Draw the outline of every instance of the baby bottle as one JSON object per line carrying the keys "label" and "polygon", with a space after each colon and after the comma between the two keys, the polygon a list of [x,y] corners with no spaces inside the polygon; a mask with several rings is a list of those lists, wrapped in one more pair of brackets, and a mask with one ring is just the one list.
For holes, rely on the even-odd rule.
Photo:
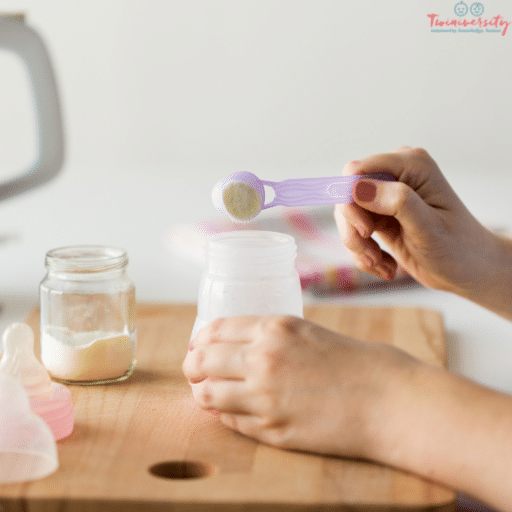
{"label": "baby bottle", "polygon": [[303,307],[300,280],[294,265],[296,254],[296,245],[293,237],[282,233],[266,231],[244,230],[222,233],[208,238],[206,246],[206,262],[199,286],[197,315],[191,337],[195,336],[199,330],[216,318],[249,315],[270,315],[279,314],[303,317]]}

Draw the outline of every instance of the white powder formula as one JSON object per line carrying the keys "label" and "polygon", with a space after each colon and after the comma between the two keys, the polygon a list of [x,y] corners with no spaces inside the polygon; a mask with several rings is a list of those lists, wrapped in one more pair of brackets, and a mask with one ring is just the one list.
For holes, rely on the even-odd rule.
{"label": "white powder formula", "polygon": [[135,352],[135,336],[124,333],[98,331],[84,332],[73,332],[62,328],[48,327],[41,334],[41,359],[48,372],[55,378],[66,381],[100,381],[116,379],[126,374],[133,367]]}
{"label": "white powder formula", "polygon": [[239,220],[249,220],[258,214],[261,208],[261,197],[257,190],[245,183],[238,181],[230,184],[223,192],[223,200],[226,210],[235,218]]}

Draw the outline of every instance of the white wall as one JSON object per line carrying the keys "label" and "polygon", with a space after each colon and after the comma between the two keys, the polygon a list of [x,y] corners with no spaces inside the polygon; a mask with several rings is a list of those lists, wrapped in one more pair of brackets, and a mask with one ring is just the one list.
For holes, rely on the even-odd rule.
{"label": "white wall", "polygon": [[[512,27],[504,37],[496,34],[431,34],[427,14],[433,12],[453,19],[455,0],[363,0],[87,0],[3,0],[2,12],[22,10],[27,13],[27,21],[42,34],[51,52],[60,87],[67,131],[68,153],[65,172],[88,173],[128,173],[175,174],[178,179],[214,178],[231,170],[250,169],[268,177],[303,176],[338,171],[346,161],[405,144],[425,146],[443,164],[462,169],[475,166],[500,172],[510,169],[511,153]],[[17,117],[6,109],[7,82],[13,82],[11,65],[0,68],[1,98],[0,134],[13,133]],[[499,14],[512,21],[512,4],[507,0],[482,2],[489,16]],[[2,159],[13,163],[17,144],[0,143]]]}
{"label": "white wall", "polygon": [[[1,12],[25,11],[28,23],[40,32],[50,51],[59,85],[66,131],[66,160],[62,175],[67,182],[96,181],[107,191],[124,180],[145,180],[149,193],[161,184],[169,189],[169,204],[154,215],[166,215],[168,225],[214,214],[208,193],[219,178],[235,170],[251,170],[266,180],[337,174],[346,162],[402,145],[424,146],[431,152],[461,197],[484,223],[501,223],[511,194],[501,185],[504,174],[512,172],[512,26],[505,36],[486,33],[431,33],[428,13],[438,13],[441,19],[454,18],[455,0],[87,0],[2,0]],[[7,51],[0,51],[0,178],[15,173],[34,158],[35,147],[28,88],[20,62]],[[512,3],[508,0],[484,1],[484,18],[499,15],[512,22]],[[61,211],[45,205],[44,229],[65,233]],[[23,231],[22,218],[4,202],[0,211],[5,229]],[[158,203],[141,205],[139,196],[133,202],[133,208],[158,208]],[[36,195],[28,195],[26,205],[35,204]],[[99,209],[98,219],[112,213]],[[62,242],[47,237],[48,244]]]}

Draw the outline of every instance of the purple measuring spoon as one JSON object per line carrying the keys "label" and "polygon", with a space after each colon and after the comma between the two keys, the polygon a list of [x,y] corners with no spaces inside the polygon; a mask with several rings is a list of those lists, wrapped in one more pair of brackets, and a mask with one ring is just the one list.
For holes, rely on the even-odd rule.
{"label": "purple measuring spoon", "polygon": [[[279,182],[260,180],[255,174],[245,171],[240,171],[232,174],[219,181],[214,187],[212,193],[212,201],[217,210],[227,215],[234,221],[243,222],[251,220],[262,210],[276,206],[287,206],[291,207],[328,205],[353,202],[352,189],[355,183],[361,179],[376,179],[388,181],[396,181],[390,173],[380,173],[365,175],[360,175],[294,179],[289,179]],[[265,186],[271,187],[275,193],[274,199],[268,203],[265,203]]]}

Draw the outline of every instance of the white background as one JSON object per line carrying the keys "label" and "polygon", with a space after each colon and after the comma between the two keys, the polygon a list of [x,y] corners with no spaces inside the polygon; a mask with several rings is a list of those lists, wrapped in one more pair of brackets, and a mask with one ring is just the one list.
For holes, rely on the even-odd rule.
{"label": "white background", "polygon": [[[24,317],[37,301],[39,282],[44,274],[44,255],[48,249],[69,244],[96,243],[126,247],[139,300],[194,302],[201,269],[169,253],[164,242],[165,232],[175,224],[217,216],[209,199],[215,181],[235,170],[248,170],[270,180],[338,174],[346,162],[402,145],[423,146],[432,154],[458,193],[478,218],[486,225],[512,227],[512,128],[512,27],[506,35],[431,33],[428,13],[438,13],[441,19],[454,18],[454,0],[158,0],[2,0],[2,12],[22,11],[47,44],[58,81],[66,133],[66,162],[58,178],[46,186],[0,204],[0,300],[4,305],[0,326]],[[395,304],[432,306],[443,312],[447,329],[451,368],[493,386],[512,392],[512,330],[510,324],[461,299],[421,289],[346,296],[332,300],[349,304]],[[30,93],[21,63],[10,53],[0,50],[0,179],[15,174],[34,159],[35,147]],[[507,0],[484,1],[484,18],[499,15],[512,22],[512,4]]]}

